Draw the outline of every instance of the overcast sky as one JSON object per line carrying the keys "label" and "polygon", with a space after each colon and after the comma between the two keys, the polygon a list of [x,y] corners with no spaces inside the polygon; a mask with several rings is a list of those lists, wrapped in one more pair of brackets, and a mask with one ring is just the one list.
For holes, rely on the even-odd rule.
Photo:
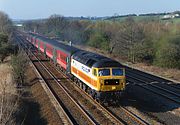
{"label": "overcast sky", "polygon": [[59,14],[65,16],[111,16],[115,14],[113,13],[117,13],[120,15],[131,14],[136,13],[134,14],[148,13],[169,12],[175,11],[176,10],[180,10],[180,0],[0,0],[0,11],[4,11],[6,13],[13,19],[29,19],[46,18],[53,14]]}

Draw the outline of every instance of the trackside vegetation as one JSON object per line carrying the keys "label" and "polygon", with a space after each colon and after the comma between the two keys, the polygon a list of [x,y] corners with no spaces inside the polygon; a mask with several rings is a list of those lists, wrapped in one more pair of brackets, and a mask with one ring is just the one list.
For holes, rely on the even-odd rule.
{"label": "trackside vegetation", "polygon": [[123,58],[133,63],[142,62],[146,63],[150,65],[154,65],[162,67],[172,68],[176,68],[180,69],[180,23],[176,22],[176,23],[167,20],[163,21],[158,15],[155,19],[151,19],[151,16],[144,17],[144,19],[138,20],[137,17],[132,16],[128,16],[121,21],[110,19],[112,20],[98,20],[74,19],[69,19],[59,15],[51,15],[48,19],[32,21],[28,21],[24,23],[24,29],[27,31],[34,31],[38,33],[43,34],[54,39],[64,40],[73,42],[73,44],[78,44],[91,46],[108,52],[109,53]]}
{"label": "trackside vegetation", "polygon": [[13,29],[14,29],[12,23],[12,22],[6,14],[0,11],[0,62],[3,62],[6,57],[12,54],[13,54],[14,50],[14,47],[16,46],[12,46],[11,41],[12,43],[12,39]]}
{"label": "trackside vegetation", "polygon": [[22,86],[24,83],[25,77],[25,73],[28,65],[28,61],[26,57],[23,52],[25,51],[20,50],[18,53],[18,54],[12,56],[11,62],[13,73],[14,79],[17,84],[17,86]]}
{"label": "trackside vegetation", "polygon": [[24,111],[22,106],[21,105],[23,99],[21,98],[23,95],[23,85],[25,77],[25,73],[27,64],[27,61],[21,51],[19,51],[19,47],[15,44],[14,29],[12,22],[9,17],[5,13],[0,11],[0,101],[1,99],[0,108],[0,124],[4,125],[7,124],[14,125],[18,124],[22,124],[26,117],[27,116],[22,114],[26,111]]}

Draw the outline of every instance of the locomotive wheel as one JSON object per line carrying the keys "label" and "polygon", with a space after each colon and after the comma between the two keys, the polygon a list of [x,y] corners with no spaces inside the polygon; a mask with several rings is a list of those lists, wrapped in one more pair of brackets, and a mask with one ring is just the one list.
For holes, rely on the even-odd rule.
{"label": "locomotive wheel", "polygon": [[79,85],[78,84],[78,80],[79,79],[75,78],[75,84]]}
{"label": "locomotive wheel", "polygon": [[96,92],[93,90],[91,90],[91,95],[93,99],[96,99]]}
{"label": "locomotive wheel", "polygon": [[87,89],[86,91],[90,96],[91,94],[91,90],[87,85]]}
{"label": "locomotive wheel", "polygon": [[69,76],[69,78],[73,81],[74,81],[74,77],[71,73],[67,75]]}
{"label": "locomotive wheel", "polygon": [[83,89],[86,93],[87,90],[87,87],[84,83],[83,86],[82,90]]}
{"label": "locomotive wheel", "polygon": [[83,84],[84,83],[80,82],[80,88],[83,89]]}

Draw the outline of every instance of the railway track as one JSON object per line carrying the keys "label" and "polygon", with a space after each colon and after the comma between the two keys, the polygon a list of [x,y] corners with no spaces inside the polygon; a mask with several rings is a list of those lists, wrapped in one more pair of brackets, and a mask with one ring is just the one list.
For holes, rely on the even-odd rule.
{"label": "railway track", "polygon": [[128,73],[139,74],[137,75],[141,76],[141,78],[151,79],[150,80],[152,81],[150,82],[157,81],[163,83],[171,83],[173,82],[167,79],[162,78],[158,76],[156,76],[152,74],[147,73],[139,70],[135,69],[125,66],[127,74]]}
{"label": "railway track", "polygon": [[137,78],[137,80],[140,79],[139,81],[142,82],[144,82],[148,84],[148,83],[155,87],[160,89],[164,89],[164,91],[166,91],[175,95],[179,97],[180,97],[180,89],[179,91],[180,87],[180,84],[173,83],[168,81],[165,82],[164,80],[158,81],[156,79],[152,79],[155,77],[145,76],[147,75],[143,76],[143,74],[134,72],[128,72],[128,77],[133,78]]}
{"label": "railway track", "polygon": [[[96,118],[96,124],[123,124],[121,120],[118,119],[105,110],[100,107],[98,106],[100,105],[93,105],[91,103],[91,105],[87,103],[87,100],[83,100],[83,101],[88,104],[84,105],[82,101],[79,101],[81,97],[78,92],[76,97],[72,97],[73,96],[75,95],[75,89],[72,94],[68,91],[69,89],[73,90],[73,88],[69,86],[68,88],[67,85],[67,81],[65,80],[69,79],[65,77],[58,73],[60,75],[54,75],[54,72],[52,72],[54,69],[50,68],[50,64],[49,66],[46,65],[48,64],[41,64],[45,66],[43,67],[47,67],[46,69],[51,72],[52,75],[57,79],[59,85],[61,85],[63,83],[65,83],[65,85],[62,85],[65,90],[66,90],[68,94],[69,92],[69,95],[77,101],[75,102],[78,102],[81,107],[90,115],[92,115],[89,117],[91,117],[95,116],[94,121]],[[94,108],[97,110],[97,111],[94,111],[93,112]],[[74,98],[78,98],[79,99],[76,99]],[[93,106],[96,106],[96,109],[95,107]],[[100,113],[103,112],[102,113],[104,114],[102,114]],[[79,96],[79,98],[77,97]],[[100,111],[98,112],[96,112],[98,111]],[[98,114],[97,113],[98,113],[100,114]]]}
{"label": "railway track", "polygon": [[[91,117],[89,115],[81,106],[78,102],[76,102],[60,84],[58,84],[58,80],[54,77],[53,76],[47,69],[47,68],[43,66],[41,62],[32,54],[30,58],[30,59],[33,63],[35,67],[38,71],[42,77],[43,80],[46,85],[47,89],[51,92],[58,103],[58,108],[59,106],[62,112],[60,116],[63,122],[63,124],[86,124],[95,125],[97,124],[95,120]],[[55,89],[55,87],[59,88],[57,89]],[[54,85],[58,85],[58,86],[54,86]]]}
{"label": "railway track", "polygon": [[[121,118],[126,119],[128,125],[134,123],[132,124],[138,125],[136,124],[143,125],[150,125],[150,123],[148,123],[145,119],[144,121],[141,117],[134,113],[128,110],[127,108],[120,105],[119,105],[115,107],[113,107],[109,106],[111,107],[106,107],[106,109],[108,109],[111,113],[112,111],[112,114],[116,115],[116,116]],[[130,121],[132,122],[129,122]]]}
{"label": "railway track", "polygon": [[[121,120],[124,124],[128,124],[129,125],[133,124],[137,125],[136,124],[144,125],[148,125],[150,124],[146,121],[140,118],[141,117],[135,114],[136,113],[131,112],[127,109],[126,108],[119,105],[115,108],[116,107],[111,107],[99,105],[99,103],[97,102],[92,98],[84,91],[72,81],[70,82],[77,86],[78,91],[84,95],[86,95],[91,101],[92,102],[97,106],[100,106],[101,109],[99,110],[109,112],[111,112],[107,114],[110,115],[112,117],[116,117],[116,119],[121,119]],[[63,73],[55,68],[52,69],[57,71],[57,77],[58,75],[58,74],[62,74]],[[68,77],[64,74],[63,74],[66,79]],[[70,80],[69,78],[68,80]]]}
{"label": "railway track", "polygon": [[[38,69],[44,78],[45,76],[45,81],[46,81],[53,92],[56,97],[57,97],[58,101],[59,101],[66,112],[72,120],[72,123],[77,124],[97,124],[94,118],[91,117],[78,102],[73,98],[72,97],[63,86],[62,87],[60,83],[59,85],[59,80],[53,76],[51,72],[40,62],[41,63],[35,64],[35,65]],[[36,58],[38,61],[38,62],[40,61]]]}
{"label": "railway track", "polygon": [[180,90],[180,84],[172,82],[172,81],[161,78],[150,74],[144,73],[141,71],[133,70],[128,68],[128,69],[127,71],[130,76],[136,76],[137,78],[141,78],[141,80],[143,80],[149,83],[158,83],[156,84],[161,85],[161,87],[165,88],[165,87],[169,89],[175,89],[173,90],[178,92],[176,93],[180,93],[180,91],[176,91],[179,90]]}
{"label": "railway track", "polygon": [[[88,97],[85,98],[89,97],[89,100],[90,98],[92,102],[96,104],[97,107],[101,106],[100,107],[100,109],[98,110],[103,111],[101,110],[106,111],[104,114],[106,114],[106,116],[109,117],[108,115],[110,115],[112,117],[116,116],[115,120],[116,118],[117,120],[117,118],[121,120],[124,124],[135,124],[148,125],[149,123],[142,119],[137,115],[131,112],[124,107],[123,107],[119,105],[118,108],[111,108],[104,106],[106,107],[103,107],[97,102],[92,98],[78,86],[77,86],[79,90],[79,93],[82,93]],[[54,70],[52,71],[57,70],[56,76],[60,76],[60,74],[64,73],[62,72],[60,71],[55,68],[51,69]],[[64,74],[64,78],[67,78],[68,79],[66,75]],[[110,113],[107,114],[105,113],[109,111]],[[50,63],[48,67],[50,66],[51,68],[51,64]],[[76,83],[73,84],[76,85]],[[73,82],[72,80],[71,82]]]}
{"label": "railway track", "polygon": [[[125,124],[121,122],[122,121],[118,119],[112,115],[108,114],[110,113],[102,110],[104,109],[99,109],[99,111],[93,111],[102,115],[101,111],[102,112],[105,114],[105,118],[104,116],[100,116],[96,122],[97,117],[95,118],[91,116],[89,111],[85,110],[86,107],[83,107],[77,99],[73,98],[71,94],[68,92],[67,88],[64,87],[59,83],[62,82],[63,78],[58,78],[37,58],[36,57],[32,57],[35,58],[31,60],[34,60],[32,61],[39,64],[35,64],[35,65],[38,70],[43,76],[43,77],[46,76],[45,80],[48,84],[49,87],[53,92],[58,99],[57,100],[61,103],[67,103],[65,104],[61,104],[63,105],[62,107],[64,108],[68,115],[70,115],[71,119],[72,119],[72,123],[77,124]],[[69,108],[64,107],[66,106],[73,103],[77,103],[79,109],[75,111],[72,110],[68,111],[67,110],[71,109],[68,107]],[[66,98],[67,98],[62,92],[62,90],[59,89],[61,86],[64,90],[63,91],[66,91],[65,93],[69,95],[71,99],[70,101],[62,100],[59,99]],[[80,115],[79,111],[80,111],[83,110],[83,115]],[[86,119],[84,120],[81,118],[85,116],[89,118]],[[98,106],[96,105],[92,107],[92,110],[94,110],[95,106]],[[60,95],[63,97],[58,97]],[[78,117],[80,118],[75,118]],[[73,107],[75,107],[74,105]],[[47,77],[48,76],[50,77]],[[53,80],[55,81],[52,81]]]}
{"label": "railway track", "polygon": [[[104,106],[103,108],[101,105],[92,98],[85,92],[77,86],[77,88],[79,91],[79,93],[83,93],[82,94],[87,96],[96,106],[100,106],[101,110],[100,108],[101,112],[102,110],[107,112],[111,112],[107,114],[110,115],[112,117],[116,117],[116,119],[119,118],[117,119],[121,119],[121,121],[125,124],[135,124],[148,125],[149,123],[142,119],[137,115],[131,112],[124,107],[123,107],[119,105],[118,107],[114,108],[115,107],[111,108]],[[58,75],[58,74],[62,74],[62,72],[61,72],[55,68],[53,68],[53,70],[57,70],[57,77]],[[67,78],[67,77],[64,73],[64,77]],[[73,83],[73,81],[70,82]],[[76,83],[73,84],[76,85]]]}
{"label": "railway track", "polygon": [[[55,94],[54,96],[54,91],[52,91],[50,87],[48,85],[45,80],[39,72],[35,65],[32,61],[27,54],[28,53],[24,50],[26,55],[27,55],[27,57],[29,60],[30,64],[36,72],[40,81],[40,82],[42,86],[46,92],[48,96],[53,104],[61,120],[60,123],[65,124],[73,125],[73,122],[66,112],[63,108],[63,107],[60,102],[59,102],[57,97],[56,96]],[[18,41],[20,41],[22,40],[17,37]]]}
{"label": "railway track", "polygon": [[127,77],[128,81],[129,82],[141,87],[156,94],[165,98],[174,102],[178,104],[180,104],[180,92],[177,88],[173,88],[169,87],[169,85],[165,83],[157,82],[159,81],[154,81],[148,77],[148,79],[145,77],[143,78],[136,73],[135,73],[131,72],[133,73],[128,73]]}
{"label": "railway track", "polygon": [[[138,90],[141,92],[137,93],[137,96],[142,96],[137,98],[144,100],[153,107],[149,106],[146,107],[151,109],[156,112],[153,112],[145,111],[144,113],[148,116],[158,121],[163,124],[177,124],[179,123],[179,119],[177,118],[176,117],[180,103],[180,91],[179,86],[180,84],[176,83],[173,83],[173,82],[159,77],[154,79],[155,76],[151,77],[151,74],[146,74],[145,72],[145,76],[143,75],[141,71],[140,72],[136,71],[137,70],[131,72],[131,70],[130,69],[127,73],[126,71],[127,78],[127,82],[129,82],[129,85],[127,85],[131,88],[136,87],[134,88],[137,88],[132,90],[136,90],[131,93],[134,93],[137,89]],[[143,95],[144,91],[146,93]],[[130,89],[129,93],[131,91]]]}
{"label": "railway track", "polygon": [[[111,119],[115,124],[141,124],[141,125],[148,125],[149,123],[139,117],[139,116],[127,110],[126,108],[119,106],[119,108],[114,108],[114,109],[108,108],[108,107],[103,107],[93,99],[85,92],[81,89],[76,84],[71,81],[70,81],[70,79],[67,79],[67,76],[66,76],[63,74],[63,77],[64,79],[62,79],[62,76],[59,75],[63,73],[61,72],[59,70],[57,70],[57,68],[54,67],[55,68],[54,70],[53,68],[51,69],[51,65],[44,61],[44,62],[42,62],[42,65],[44,65],[44,67],[47,66],[47,68],[46,69],[49,71],[51,70],[51,71],[55,71],[56,70],[57,72],[51,72],[51,75],[53,75],[53,77],[57,77],[55,78],[58,82],[63,82],[63,80],[67,80],[71,82],[71,84],[73,84],[76,85],[76,87],[80,93],[83,93],[80,95],[87,96],[87,97],[84,98],[87,98],[90,100],[90,102],[94,104],[94,106],[98,107],[99,113],[101,112],[103,112],[107,118]],[[124,114],[124,115],[121,115],[121,117],[119,116],[119,113]],[[84,109],[87,108],[88,106],[83,106]],[[66,90],[68,90],[68,88],[65,88]],[[116,112],[114,112],[113,110],[116,110]],[[92,115],[94,115],[94,114],[88,113]],[[44,59],[41,58],[43,61]],[[47,63],[46,65],[45,63]],[[61,79],[59,79],[60,77]],[[73,86],[71,85],[71,87]],[[114,119],[113,121],[112,119]],[[107,124],[107,122],[105,122]],[[101,121],[102,121],[102,118]],[[123,120],[126,119],[126,120]]]}

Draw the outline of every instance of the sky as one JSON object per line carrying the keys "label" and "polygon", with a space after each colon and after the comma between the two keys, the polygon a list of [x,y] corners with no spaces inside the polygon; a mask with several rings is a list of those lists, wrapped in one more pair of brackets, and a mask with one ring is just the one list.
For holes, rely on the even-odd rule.
{"label": "sky", "polygon": [[0,0],[0,11],[2,11],[8,14],[10,18],[15,19],[32,19],[47,18],[51,15],[54,14],[58,14],[64,16],[74,16],[72,17],[81,16],[87,17],[90,16],[111,16],[115,14],[116,13],[120,15],[133,14],[151,13],[168,12],[172,12],[178,10],[180,10],[180,0]]}

